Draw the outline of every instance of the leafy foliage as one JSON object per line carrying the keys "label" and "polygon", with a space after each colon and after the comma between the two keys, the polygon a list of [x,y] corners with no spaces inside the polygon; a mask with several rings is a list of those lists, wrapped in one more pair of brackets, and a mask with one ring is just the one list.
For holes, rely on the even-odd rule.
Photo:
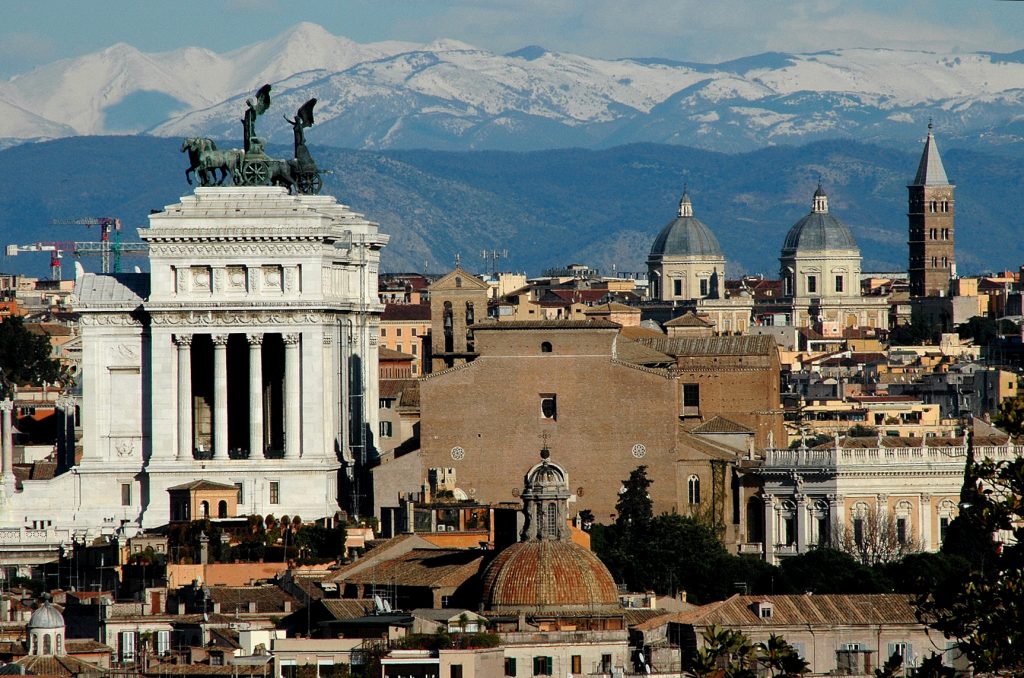
{"label": "leafy foliage", "polygon": [[690,671],[699,678],[752,678],[765,675],[781,678],[785,676],[797,676],[810,672],[810,667],[782,637],[771,634],[767,643],[752,643],[742,632],[713,626],[704,633],[704,646],[698,652]]}
{"label": "leafy foliage", "polygon": [[1024,433],[1024,396],[1017,396],[1015,397],[1006,399],[1001,402],[993,421],[995,425],[1014,436],[1018,436]]}
{"label": "leafy foliage", "polygon": [[0,322],[0,395],[5,395],[13,385],[40,385],[59,381],[62,375],[59,363],[51,357],[52,348],[46,336],[33,334],[25,326],[23,319],[15,315]]}
{"label": "leafy foliage", "polygon": [[920,596],[917,603],[919,619],[956,641],[959,648],[971,662],[975,671],[1014,675],[1024,675],[1024,499],[1024,457],[1002,462],[985,461],[974,463],[972,450],[968,455],[960,513],[950,526],[951,534],[955,525],[957,538],[949,547],[961,551],[970,558],[971,566],[967,572]]}
{"label": "leafy foliage", "polygon": [[616,523],[610,526],[596,524],[591,528],[592,547],[617,579],[634,591],[652,590],[672,595],[685,588],[689,601],[704,602],[725,598],[735,592],[735,585],[740,584],[748,590],[758,592],[773,592],[776,580],[781,586],[782,578],[777,568],[768,565],[758,558],[735,556],[727,551],[710,525],[697,519],[676,514],[653,515],[652,502],[646,491],[652,483],[646,474],[646,467],[641,466],[632,472],[618,501]]}

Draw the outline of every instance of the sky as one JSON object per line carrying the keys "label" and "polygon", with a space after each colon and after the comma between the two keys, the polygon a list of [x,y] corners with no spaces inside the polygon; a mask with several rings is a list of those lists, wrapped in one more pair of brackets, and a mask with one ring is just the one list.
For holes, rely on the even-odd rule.
{"label": "sky", "polygon": [[653,57],[687,61],[716,62],[768,51],[809,52],[846,47],[880,47],[962,52],[981,51],[1009,52],[1024,49],[1024,2],[1001,0],[333,0],[176,0],[172,2],[129,0],[39,0],[38,2],[0,2],[0,78],[7,78],[46,63],[90,53],[122,41],[149,53],[196,45],[222,52],[273,37],[300,21],[309,21],[360,43],[391,40],[425,43],[442,38],[456,39],[498,53],[530,45],[602,58]]}

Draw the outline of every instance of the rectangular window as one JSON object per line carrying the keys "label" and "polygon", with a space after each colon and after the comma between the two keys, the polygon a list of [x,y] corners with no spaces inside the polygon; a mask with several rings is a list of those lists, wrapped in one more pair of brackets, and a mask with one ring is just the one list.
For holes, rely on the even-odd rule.
{"label": "rectangular window", "polygon": [[677,297],[682,296],[682,280],[678,279],[673,279],[673,294]]}
{"label": "rectangular window", "polygon": [[539,657],[534,657],[533,664],[534,671],[533,672],[534,676],[548,676],[552,675],[553,662],[551,656],[537,656]]}
{"label": "rectangular window", "polygon": [[244,496],[244,482],[235,482],[234,485],[236,489],[237,493],[237,504],[244,504],[245,497]]}
{"label": "rectangular window", "polygon": [[396,349],[399,353],[404,352],[403,347],[403,345],[399,343],[399,344],[396,345]]}
{"label": "rectangular window", "polygon": [[541,415],[543,419],[553,420],[557,420],[557,409],[556,394],[540,394]]}
{"label": "rectangular window", "polygon": [[388,421],[380,421],[379,424],[380,437],[385,438],[389,438],[393,436],[392,422]]}
{"label": "rectangular window", "polygon": [[280,678],[297,678],[298,668],[295,659],[280,659]]}
{"label": "rectangular window", "polygon": [[703,297],[707,296],[709,292],[709,283],[708,279],[701,278],[699,282],[700,295]]}
{"label": "rectangular window", "polygon": [[513,677],[517,676],[516,665],[516,658],[506,658],[504,663],[505,669],[504,673],[506,677],[507,676]]}
{"label": "rectangular window", "polygon": [[412,356],[413,355],[418,355],[418,346],[414,343],[411,347]]}
{"label": "rectangular window", "polygon": [[122,483],[120,487],[121,491],[121,506],[131,506],[132,502],[132,488],[130,483]]}
{"label": "rectangular window", "polygon": [[601,673],[610,673],[612,666],[612,654],[602,654],[601,661]]}
{"label": "rectangular window", "polygon": [[463,678],[463,672],[461,664],[454,664],[450,666],[450,672],[449,674],[450,678]]}
{"label": "rectangular window", "polygon": [[817,292],[816,276],[812,275],[807,275],[807,291],[810,295]]}
{"label": "rectangular window", "polygon": [[864,541],[864,519],[858,517],[853,520],[854,541],[857,546],[862,546]]}
{"label": "rectangular window", "polygon": [[571,655],[571,671],[574,675],[578,675],[582,674],[582,660],[581,655]]}
{"label": "rectangular window", "polygon": [[279,481],[269,481],[269,504],[280,504],[280,485]]}
{"label": "rectangular window", "polygon": [[413,327],[415,328],[411,328],[411,335],[414,337],[418,336],[417,332],[417,328]]}
{"label": "rectangular window", "polygon": [[386,337],[387,335],[387,329],[382,327],[380,331],[380,336],[382,337]]}
{"label": "rectangular window", "polygon": [[379,398],[379,409],[392,409],[392,405],[393,399],[389,398]]}
{"label": "rectangular window", "polygon": [[940,542],[945,542],[947,533],[950,522],[950,518],[946,517],[941,517],[939,521]]}
{"label": "rectangular window", "polygon": [[835,292],[844,292],[844,277],[841,275],[837,275],[835,278]]}
{"label": "rectangular window", "polygon": [[125,631],[120,633],[120,657],[122,662],[134,662],[136,650],[136,633],[133,631]]}
{"label": "rectangular window", "polygon": [[903,517],[897,517],[896,522],[897,539],[899,544],[903,545],[907,543],[907,518]]}
{"label": "rectangular window", "polygon": [[156,634],[156,644],[155,648],[158,656],[162,656],[170,650],[170,630],[158,630]]}
{"label": "rectangular window", "polygon": [[402,328],[400,327],[398,328],[396,328],[396,335],[397,337],[401,337],[402,335]]}
{"label": "rectangular window", "polygon": [[699,384],[682,384],[682,403],[684,415],[693,415],[698,414],[700,402],[700,389]]}
{"label": "rectangular window", "polygon": [[788,516],[783,519],[784,537],[784,543],[787,545],[792,545],[796,543],[796,518],[793,516]]}

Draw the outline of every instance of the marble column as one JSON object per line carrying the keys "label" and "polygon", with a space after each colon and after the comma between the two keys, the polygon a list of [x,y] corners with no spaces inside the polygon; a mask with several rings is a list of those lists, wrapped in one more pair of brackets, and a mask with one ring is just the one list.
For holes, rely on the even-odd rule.
{"label": "marble column", "polygon": [[285,459],[296,459],[300,457],[301,434],[301,416],[300,343],[300,333],[282,335],[285,356],[284,399]]}
{"label": "marble column", "polygon": [[797,554],[801,554],[807,552],[810,516],[807,498],[806,495],[798,494],[796,498],[794,515],[795,521]]}
{"label": "marble column", "polygon": [[261,457],[264,453],[264,442],[263,437],[264,425],[263,402],[262,353],[263,334],[259,333],[246,334],[249,346],[249,451],[250,459]]}
{"label": "marble column", "polygon": [[191,350],[192,334],[176,334],[173,341],[177,347],[177,447],[176,458],[180,460],[192,458],[194,449]]}
{"label": "marble column", "polygon": [[[918,524],[918,530],[914,535],[920,539],[924,551],[931,551],[933,542],[932,533],[933,510],[932,512],[932,496],[928,493],[923,493],[920,497],[918,504],[919,509]],[[935,544],[936,548],[941,544]]]}
{"label": "marble column", "polygon": [[15,481],[13,469],[13,425],[12,414],[14,406],[14,401],[8,398],[0,402],[0,440],[0,473],[3,479],[4,489],[8,497],[13,492]]}
{"label": "marble column", "polygon": [[227,348],[228,339],[229,335],[225,334],[211,335],[214,351],[214,397],[213,420],[213,458],[222,460],[228,458],[228,401]]}
{"label": "marble column", "polygon": [[335,422],[334,409],[336,401],[336,396],[334,387],[336,372],[334,357],[332,336],[326,333],[331,329],[325,328],[325,333],[322,338],[322,372],[321,379],[323,391],[323,402],[322,447],[321,456],[334,458]]}
{"label": "marble column", "polygon": [[777,540],[775,535],[776,519],[776,497],[771,494],[763,494],[764,510],[764,545],[765,561],[771,564],[775,564],[775,545]]}

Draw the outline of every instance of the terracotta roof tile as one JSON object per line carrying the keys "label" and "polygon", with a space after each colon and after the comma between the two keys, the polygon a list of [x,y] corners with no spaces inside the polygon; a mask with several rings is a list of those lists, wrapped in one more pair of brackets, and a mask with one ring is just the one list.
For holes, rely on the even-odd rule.
{"label": "terracotta roof tile", "polygon": [[749,434],[753,432],[751,429],[721,416],[715,416],[689,431],[692,433],[698,434],[703,433],[736,433]]}
{"label": "terracotta roof tile", "polygon": [[393,559],[380,562],[373,567],[345,576],[341,570],[335,580],[347,583],[363,584],[384,583],[402,586],[435,587],[457,587],[479,571],[481,562],[485,554],[477,550],[451,549],[414,549]]}
{"label": "terracotta roof tile", "polygon": [[745,335],[739,336],[681,337],[654,339],[640,339],[639,342],[664,353],[675,356],[769,355],[777,351],[774,339],[768,335]]}
{"label": "terracotta roof tile", "polygon": [[491,322],[474,324],[471,328],[475,331],[498,330],[562,330],[617,329],[621,327],[616,323],[599,319],[589,319],[587,320],[544,320],[510,321]]}
{"label": "terracotta roof tile", "polygon": [[[722,626],[770,626],[809,625],[832,626],[840,624],[846,626],[892,624],[918,624],[912,599],[904,594],[850,594],[844,595],[830,594],[820,595],[800,594],[796,595],[753,596],[735,595],[727,600],[703,606],[694,610],[677,614],[670,620],[677,623],[698,626],[714,624]],[[762,618],[754,612],[753,605],[758,602],[771,602],[773,609],[771,618]]]}

